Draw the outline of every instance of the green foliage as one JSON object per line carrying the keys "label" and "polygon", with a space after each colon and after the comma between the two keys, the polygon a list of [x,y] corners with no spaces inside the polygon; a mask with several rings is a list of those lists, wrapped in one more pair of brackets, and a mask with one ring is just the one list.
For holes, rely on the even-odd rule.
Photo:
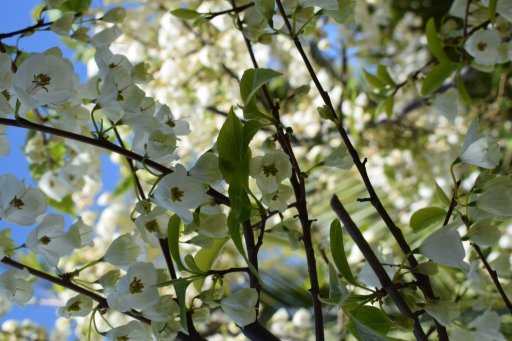
{"label": "green foliage", "polygon": [[422,230],[432,228],[430,227],[438,226],[442,223],[446,216],[447,212],[443,209],[439,207],[427,207],[419,210],[413,213],[411,217],[409,225],[414,232],[418,232]]}

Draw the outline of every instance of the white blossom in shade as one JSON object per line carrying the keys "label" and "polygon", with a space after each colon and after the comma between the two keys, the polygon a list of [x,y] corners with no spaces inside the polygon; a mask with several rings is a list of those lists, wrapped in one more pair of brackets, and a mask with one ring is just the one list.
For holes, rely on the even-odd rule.
{"label": "white blossom in shade", "polygon": [[212,152],[206,152],[199,157],[194,166],[190,171],[190,174],[194,176],[204,182],[211,185],[218,183],[222,180],[222,175],[220,171],[218,159],[217,155]]}
{"label": "white blossom in shade", "polygon": [[460,98],[458,91],[455,88],[451,88],[436,97],[433,102],[432,107],[433,112],[442,116],[443,116],[451,122],[453,123],[458,116],[462,116],[465,112],[465,108]]}
{"label": "white blossom in shade", "polygon": [[206,194],[206,186],[201,183],[198,179],[187,175],[187,171],[181,164],[177,164],[174,172],[166,175],[160,180],[153,194],[154,200],[156,204],[169,210],[175,213],[187,224],[191,222],[193,218],[192,214],[189,210],[195,208],[209,200]]}
{"label": "white blossom in shade", "polygon": [[501,319],[497,312],[488,310],[477,317],[467,325],[467,328],[455,330],[451,335],[450,339],[457,341],[505,341],[506,339],[500,331]]}
{"label": "white blossom in shade", "polygon": [[288,156],[282,151],[276,150],[268,153],[263,156],[256,157],[250,160],[250,175],[255,178],[258,186],[263,194],[273,193],[278,190],[278,185],[285,179],[290,177],[292,173],[291,163]]}
{"label": "white blossom in shade", "polygon": [[112,308],[123,312],[134,309],[144,310],[159,301],[159,292],[157,286],[157,272],[152,263],[148,262],[140,262],[130,266],[126,275],[121,278],[116,285],[114,291],[107,296],[108,305]]}
{"label": "white blossom in shade", "polygon": [[106,334],[107,339],[114,341],[123,340],[146,341],[152,340],[149,332],[141,322],[137,321],[130,321],[128,324],[118,327],[112,329],[108,332]]}
{"label": "white blossom in shade", "polygon": [[512,181],[510,176],[499,176],[486,183],[481,194],[477,197],[476,204],[477,208],[495,216],[503,216],[507,217],[512,216]]}
{"label": "white blossom in shade", "polygon": [[180,314],[180,308],[172,296],[168,295],[162,295],[156,303],[150,306],[142,311],[142,315],[152,321],[159,322],[166,322],[172,320],[176,316]]}
{"label": "white blossom in shade", "polygon": [[291,197],[293,193],[293,189],[289,186],[284,185],[280,184],[277,191],[274,193],[264,194],[262,199],[263,203],[267,206],[270,211],[276,211],[283,212],[287,209],[288,201]]}
{"label": "white blossom in shade", "polygon": [[12,61],[9,55],[4,53],[0,53],[0,114],[10,114],[14,113],[14,110],[16,99],[14,95],[14,91],[12,89],[12,81],[14,74],[12,71]]}
{"label": "white blossom in shade", "polygon": [[91,298],[82,294],[78,294],[80,295],[75,296],[68,300],[65,306],[58,309],[58,315],[68,318],[74,316],[87,316],[91,312],[92,308],[93,302]]}
{"label": "white blossom in shade", "polygon": [[487,29],[485,30],[481,30],[476,32],[471,35],[464,45],[465,50],[474,58],[476,63],[484,65],[493,65],[497,63],[499,58],[499,53],[498,48],[501,43],[501,39],[500,35],[498,31],[494,29]]}
{"label": "white blossom in shade", "polygon": [[74,242],[76,248],[82,248],[88,246],[92,247],[94,244],[93,237],[94,231],[93,227],[85,223],[80,216],[76,220],[70,227],[68,231],[69,236],[71,237]]}
{"label": "white blossom in shade", "polygon": [[478,122],[474,119],[471,123],[464,140],[461,152],[459,158],[462,162],[484,168],[489,169],[495,168],[499,162],[501,157],[499,145],[496,142],[492,137],[486,136],[478,132]]}
{"label": "white blossom in shade", "polygon": [[0,177],[0,219],[23,226],[28,226],[34,224],[37,218],[46,211],[47,206],[45,194],[39,189],[25,187],[24,183],[11,174],[5,174]]}
{"label": "white blossom in shade", "polygon": [[124,266],[129,265],[135,263],[141,252],[141,247],[137,242],[132,235],[128,234],[123,234],[114,240],[109,247],[103,259],[103,260],[115,265],[120,266]]}
{"label": "white blossom in shade", "polygon": [[143,240],[152,246],[156,248],[159,244],[159,238],[165,238],[167,233],[167,228],[169,217],[165,208],[161,207],[156,207],[148,213],[143,213],[138,216],[135,220],[135,224]]}
{"label": "white blossom in shade", "polygon": [[419,248],[419,253],[438,263],[446,266],[458,268],[468,273],[470,267],[468,263],[464,262],[465,252],[460,235],[459,234],[456,229],[459,225],[458,220],[440,228],[428,236],[422,243]]}
{"label": "white blossom in shade", "polygon": [[64,225],[65,223],[63,215],[53,214],[46,214],[39,225],[30,232],[25,243],[28,248],[32,251],[43,256],[46,261],[53,266],[57,267],[60,258],[72,252],[77,246],[76,233],[72,231],[64,232]]}
{"label": "white blossom in shade", "polygon": [[76,86],[78,79],[74,72],[73,67],[70,61],[61,57],[61,50],[50,50],[42,54],[38,53],[32,54],[27,57],[18,69],[13,80],[13,87],[22,104],[29,108],[34,108],[43,105],[60,103],[68,99],[74,95]]}
{"label": "white blossom in shade", "polygon": [[170,109],[167,105],[161,105],[157,107],[155,112],[155,116],[164,126],[173,131],[175,135],[179,136],[188,135],[191,131],[188,122],[180,119],[176,119]]}
{"label": "white blossom in shade", "polygon": [[33,285],[27,279],[30,275],[27,269],[23,269],[22,271],[18,270],[8,270],[1,275],[0,276],[0,294],[6,298],[11,302],[22,306],[26,304],[32,297],[34,292]]}
{"label": "white blossom in shade", "polygon": [[255,288],[245,288],[237,291],[231,295],[222,299],[221,304],[222,309],[229,317],[233,322],[242,327],[248,325],[256,320],[256,312],[255,308],[258,298],[258,294]]}
{"label": "white blossom in shade", "polygon": [[[512,2],[509,0],[497,0],[496,7],[496,12],[499,14],[508,21],[512,23]],[[482,4],[487,7],[489,6],[489,0],[482,0]]]}

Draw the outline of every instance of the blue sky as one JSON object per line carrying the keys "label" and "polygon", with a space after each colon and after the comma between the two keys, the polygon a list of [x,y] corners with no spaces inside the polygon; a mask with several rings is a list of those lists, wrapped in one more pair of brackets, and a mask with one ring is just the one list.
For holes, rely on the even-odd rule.
{"label": "blue sky", "polygon": [[[27,130],[9,127],[7,132],[11,145],[10,156],[0,158],[0,174],[12,173],[21,179],[25,179],[25,183],[30,185],[34,183],[29,174],[28,164],[22,151]],[[0,0],[0,34],[18,30],[33,24],[31,17],[31,10],[42,1],[30,0]],[[0,318],[0,324],[7,319],[21,320],[28,318],[44,326],[51,330],[56,316],[56,306],[30,305],[23,307],[13,306],[13,310]],[[53,46],[59,46],[62,50],[65,57],[72,59],[73,52],[65,47],[53,32],[39,32],[31,36],[19,40],[18,46],[25,51],[32,52],[41,52]],[[106,190],[111,190],[117,181],[117,168],[110,163],[107,154],[102,154],[103,166],[104,184],[108,184]],[[31,228],[17,226],[0,221],[0,228],[11,227],[17,244],[23,243]],[[41,297],[45,297],[50,286],[39,279],[36,286],[36,294]],[[86,76],[86,69],[84,65],[75,63],[75,70],[82,81]],[[2,41],[6,44],[13,45],[17,44],[16,37]],[[0,274],[7,268],[0,265]],[[92,2],[98,4],[100,0],[96,0]]]}

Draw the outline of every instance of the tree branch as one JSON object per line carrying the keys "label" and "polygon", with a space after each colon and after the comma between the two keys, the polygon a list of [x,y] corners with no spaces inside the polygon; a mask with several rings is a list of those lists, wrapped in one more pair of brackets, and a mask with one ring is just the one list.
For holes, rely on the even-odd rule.
{"label": "tree branch", "polygon": [[[360,174],[370,196],[372,204],[382,218],[404,254],[407,255],[408,261],[412,268],[416,268],[418,263],[412,252],[401,231],[395,224],[383,206],[368,176],[365,165],[365,161],[362,162],[346,131],[343,127],[340,120],[336,118],[336,127],[346,146],[357,169]],[[276,0],[277,5],[292,39],[313,81],[325,104],[331,109],[332,113],[336,113],[328,94],[323,88],[297,36],[293,31],[283,6],[280,0]],[[418,286],[425,296],[431,299],[436,299],[431,286],[428,276],[418,273],[412,272],[417,280]],[[441,325],[434,319],[440,341],[448,340],[448,335],[445,327]]]}
{"label": "tree branch", "polygon": [[417,316],[413,313],[407,304],[403,299],[396,288],[377,257],[366,240],[353,221],[350,216],[341,203],[336,195],[334,195],[331,200],[331,207],[343,223],[347,231],[364,256],[366,260],[372,268],[379,280],[383,288],[393,301],[403,316],[411,318],[414,322],[413,332],[417,340],[428,340],[421,326]]}

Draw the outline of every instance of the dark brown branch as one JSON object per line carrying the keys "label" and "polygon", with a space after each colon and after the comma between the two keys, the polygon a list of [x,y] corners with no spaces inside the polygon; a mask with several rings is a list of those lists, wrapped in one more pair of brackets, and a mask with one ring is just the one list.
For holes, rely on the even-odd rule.
{"label": "dark brown branch", "polygon": [[[266,104],[273,116],[277,135],[277,139],[284,151],[289,156],[292,166],[293,172],[290,180],[296,199],[296,206],[303,233],[303,239],[306,256],[311,288],[310,291],[312,297],[314,316],[316,341],[324,341],[324,336],[323,315],[321,303],[319,299],[320,295],[319,281],[316,266],[316,262],[311,235],[312,220],[310,220],[306,201],[306,194],[304,178],[302,171],[301,171],[290,143],[289,136],[285,133],[281,124],[278,104],[274,102],[266,85],[262,85],[262,89]],[[248,51],[254,68],[259,68],[250,40],[244,36],[244,41]],[[238,16],[236,20],[239,31],[243,33],[243,24]],[[233,1],[230,2],[235,6]]]}
{"label": "dark brown branch", "polygon": [[[171,169],[159,163],[146,158],[146,157],[125,149],[105,139],[97,139],[47,126],[38,124],[27,120],[23,118],[14,119],[0,118],[0,124],[10,126],[18,127],[48,133],[94,146],[119,154],[132,160],[140,162],[164,174],[168,174],[173,172]],[[229,206],[229,199],[221,193],[210,187],[207,193],[219,203]]]}
{"label": "dark brown branch", "polygon": [[331,207],[343,223],[346,230],[360,250],[378,278],[384,290],[391,298],[403,316],[405,316],[413,320],[414,322],[413,332],[417,340],[428,340],[421,326],[417,316],[409,307],[399,293],[377,257],[366,240],[341,203],[336,195],[334,195],[331,200]]}
{"label": "dark brown branch", "polygon": [[[382,218],[404,254],[407,255],[409,264],[412,268],[416,268],[418,263],[411,250],[401,231],[395,224],[382,204],[368,176],[365,165],[366,161],[362,162],[357,151],[351,141],[346,131],[341,124],[339,118],[336,124],[338,131],[344,142],[358,171],[360,174],[370,196],[372,204]],[[277,5],[292,39],[312,79],[324,102],[333,113],[336,112],[327,93],[323,88],[313,68],[311,63],[302,46],[299,39],[293,31],[290,23],[280,0],[276,0]],[[417,280],[418,286],[425,296],[431,299],[436,299],[431,286],[428,276],[418,273],[413,273]],[[443,341],[448,339],[447,329],[435,320],[439,339]]]}
{"label": "dark brown branch", "polygon": [[238,13],[242,12],[247,9],[253,6],[254,6],[254,2],[252,2],[247,4],[246,4],[239,7],[233,7],[233,8],[217,12],[212,12],[207,14],[206,19],[212,19],[216,17],[217,16],[232,13]]}
{"label": "dark brown branch", "polygon": [[490,265],[487,261],[484,254],[482,252],[478,245],[472,242],[471,244],[477,253],[492,280],[500,295],[510,313],[512,314],[512,304],[504,290],[500,282],[496,271],[492,269]]}

